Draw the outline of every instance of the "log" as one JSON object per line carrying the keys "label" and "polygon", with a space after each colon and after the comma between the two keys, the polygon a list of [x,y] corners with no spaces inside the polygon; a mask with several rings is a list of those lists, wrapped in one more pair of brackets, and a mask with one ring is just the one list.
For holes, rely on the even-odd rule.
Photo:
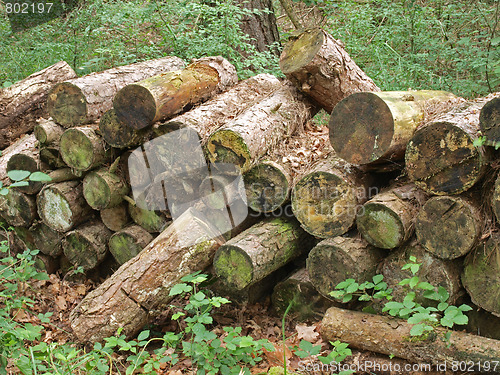
{"label": "log", "polygon": [[51,119],[44,119],[42,118],[37,121],[37,124],[34,128],[33,132],[36,138],[41,145],[58,145],[60,138],[65,129],[56,123]]}
{"label": "log", "polygon": [[113,101],[113,107],[119,121],[134,129],[142,129],[151,125],[155,122],[172,117],[187,108],[204,101],[237,83],[236,69],[226,59],[219,57],[208,57],[196,60],[185,69],[160,74],[126,86],[117,93]]}
{"label": "log", "polygon": [[21,252],[28,250],[33,250],[37,248],[34,241],[33,233],[28,228],[19,226],[20,227],[14,227],[14,239],[13,244],[15,249]]}
{"label": "log", "polygon": [[368,181],[367,176],[362,174],[359,170],[338,158],[331,152],[323,158],[318,160],[310,169],[304,171],[302,175],[297,177],[295,185],[292,190],[291,200],[293,213],[306,231],[319,238],[333,237],[347,232],[354,222],[359,208],[368,198]]}
{"label": "log", "polygon": [[57,169],[52,171],[48,173],[48,175],[51,179],[50,183],[55,183],[69,181],[79,179],[79,176],[75,175],[72,171],[71,169],[66,167],[66,168]]}
{"label": "log", "polygon": [[3,184],[5,186],[9,185],[10,181],[7,175],[7,165],[10,159],[14,155],[19,154],[36,148],[36,140],[35,136],[31,134],[32,135],[26,135],[21,138],[12,144],[1,152],[0,161],[0,180]]}
{"label": "log", "polygon": [[335,237],[326,239],[318,243],[311,251],[308,256],[306,265],[311,282],[319,293],[330,300],[335,300],[329,293],[335,290],[336,285],[349,278],[353,278],[359,283],[366,281],[371,281],[372,277],[376,274],[377,267],[386,254],[386,251],[374,247],[361,238],[357,237],[353,233],[348,237]]}
{"label": "log", "polygon": [[64,254],[71,263],[78,267],[82,267],[84,272],[93,269],[104,260],[108,252],[108,242],[112,232],[108,229],[100,221],[90,221],[67,233],[62,242],[62,247]]}
{"label": "log", "polygon": [[[35,142],[34,147],[27,148],[18,153],[13,154],[9,159],[6,166],[6,172],[17,170],[21,170],[30,172],[34,172],[39,171],[47,168],[42,165],[38,149]],[[34,181],[29,181],[27,186],[16,187],[16,189],[24,193],[29,194],[37,194],[41,189],[43,185],[42,182]]]}
{"label": "log", "polygon": [[116,333],[119,327],[123,328],[122,334],[130,338],[134,335],[153,317],[164,311],[173,297],[169,295],[171,288],[180,282],[181,278],[196,271],[206,269],[211,263],[216,250],[220,244],[217,239],[218,232],[210,230],[209,220],[195,215],[191,209],[183,214],[144,249],[140,254],[121,266],[114,274],[97,288],[88,294],[78,306],[70,314],[71,328],[80,342],[97,342]]}
{"label": "log", "polygon": [[140,226],[150,233],[156,233],[164,231],[166,227],[170,224],[170,222],[164,213],[158,211],[141,208],[141,204],[133,204],[129,201],[128,207],[128,211],[134,223]]}
{"label": "log", "polygon": [[483,244],[477,247],[475,251],[468,254],[464,262],[464,267],[461,279],[464,286],[471,298],[473,303],[496,316],[500,318],[500,237],[497,233],[493,233],[491,237]]}
{"label": "log", "polygon": [[29,227],[33,222],[37,216],[35,199],[34,197],[13,189],[9,189],[8,194],[4,196],[0,194],[0,216],[9,224],[16,227]]}
{"label": "log", "polygon": [[48,274],[55,274],[56,272],[59,268],[59,259],[48,256],[49,255],[39,253],[35,257],[35,261],[34,265],[37,270],[45,272]]}
{"label": "log", "polygon": [[98,170],[89,172],[83,179],[83,194],[88,204],[95,210],[101,210],[114,207],[123,201],[123,197],[129,192],[129,187],[123,178],[117,174],[109,172],[107,168],[102,168]]}
{"label": "log", "polygon": [[101,220],[106,227],[114,232],[118,232],[126,226],[131,222],[131,218],[128,212],[128,202],[122,201],[121,203],[114,207],[106,209],[100,210],[100,216]]}
{"label": "log", "polygon": [[44,254],[53,257],[58,257],[63,253],[61,243],[64,237],[63,233],[56,231],[47,225],[42,222],[38,222],[31,227],[30,230],[32,233],[35,245],[38,250]]}
{"label": "log", "polygon": [[480,112],[479,119],[479,124],[482,135],[486,137],[487,144],[492,145],[496,143],[500,142],[500,92],[499,92],[488,95],[486,98],[487,102],[483,107]]}
{"label": "log", "polygon": [[473,200],[458,196],[438,196],[430,199],[425,203],[416,217],[416,233],[417,241],[429,252],[442,259],[454,259],[465,255],[476,247],[483,230],[484,222],[484,218],[478,203]]}
{"label": "log", "polygon": [[257,224],[239,234],[218,249],[213,263],[216,274],[224,283],[237,290],[241,290],[263,279],[274,271],[308,251],[312,245],[313,239],[301,229],[299,223],[293,219],[275,218]]}
{"label": "log", "polygon": [[420,188],[434,195],[443,195],[458,194],[467,190],[475,184],[483,175],[486,169],[486,152],[483,146],[474,147],[474,142],[479,136],[479,113],[486,101],[483,97],[474,101],[464,103],[439,116],[424,124],[416,130],[412,138],[408,143],[405,155],[406,170],[409,178]]}
{"label": "log", "polygon": [[280,58],[280,68],[286,77],[330,114],[337,103],[346,97],[356,92],[371,91],[380,91],[373,81],[358,67],[345,50],[342,43],[320,28],[314,28],[306,30],[292,38],[284,48]]}
{"label": "log", "polygon": [[51,184],[44,187],[37,197],[37,205],[38,213],[43,222],[51,228],[59,232],[66,232],[87,220],[92,212],[91,208],[86,202],[83,195],[83,188],[80,181],[67,181],[65,182]]}
{"label": "log", "polygon": [[112,108],[112,101],[117,92],[125,86],[158,74],[184,68],[184,63],[180,58],[167,56],[162,58],[109,69],[102,72],[98,72],[57,84],[51,91],[47,101],[47,108],[50,115],[57,123],[67,128],[93,122],[99,119],[103,113]]}
{"label": "log", "polygon": [[415,218],[420,208],[425,203],[426,195],[413,184],[407,184],[405,185],[393,187],[379,193],[365,203],[356,218],[357,229],[364,239],[374,246],[385,249],[392,249],[400,246],[412,236],[414,232]]}
{"label": "log", "polygon": [[20,136],[29,133],[36,124],[36,119],[43,116],[46,113],[45,104],[50,89],[56,84],[63,81],[77,77],[76,73],[73,70],[66,62],[62,61],[57,63],[31,75],[7,88],[0,91],[0,149],[5,148]]}
{"label": "log", "polygon": [[[453,369],[453,373],[457,373],[460,368],[480,370],[484,371],[488,365],[491,372],[500,357],[500,341],[460,332],[448,330],[437,326],[427,339],[415,341],[409,339],[412,325],[401,319],[386,316],[382,316],[331,307],[326,313],[321,323],[321,334],[324,340],[331,341],[339,340],[347,343],[351,347],[403,358],[416,363],[429,363],[436,366],[447,367],[448,370]],[[444,339],[444,335],[451,333],[449,342]],[[495,371],[498,371],[498,365]]]}
{"label": "log", "polygon": [[370,169],[385,168],[392,166],[397,167],[397,161],[404,158],[407,143],[413,135],[416,129],[424,120],[430,112],[441,113],[449,109],[460,100],[453,94],[443,91],[422,90],[415,91],[360,92],[350,95],[337,104],[333,110],[329,121],[330,141],[337,155],[348,162],[357,165],[363,165]]}
{"label": "log", "polygon": [[99,124],[99,131],[106,143],[113,147],[122,149],[141,145],[143,143],[151,136],[151,128],[137,129],[129,127],[123,122],[119,120],[113,108],[104,113],[100,119]]}
{"label": "log", "polygon": [[115,233],[109,238],[109,250],[117,262],[121,265],[125,263],[137,255],[153,240],[153,236],[143,228],[137,225],[130,225]]}
{"label": "log", "polygon": [[66,163],[64,161],[61,156],[59,146],[54,146],[49,145],[47,146],[40,146],[39,149],[40,160],[51,168],[57,169],[67,167]]}
{"label": "log", "polygon": [[241,168],[243,173],[249,169],[252,163],[256,161],[270,149],[284,139],[289,137],[296,131],[302,128],[306,121],[311,118],[315,110],[290,83],[284,83],[282,87],[267,97],[246,110],[238,116],[210,135],[206,145],[209,161],[214,162],[231,163]]}

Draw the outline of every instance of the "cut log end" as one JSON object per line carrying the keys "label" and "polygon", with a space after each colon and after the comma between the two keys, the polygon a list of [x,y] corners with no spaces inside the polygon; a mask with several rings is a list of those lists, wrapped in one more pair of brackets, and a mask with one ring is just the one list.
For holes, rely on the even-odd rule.
{"label": "cut log end", "polygon": [[156,103],[154,98],[149,90],[141,85],[132,84],[126,86],[117,93],[113,101],[113,106],[118,120],[125,124],[129,127],[136,130],[145,128],[153,123],[156,115]]}
{"label": "cut log end", "polygon": [[83,181],[83,193],[86,201],[93,209],[100,210],[113,207],[119,204],[123,200],[123,196],[128,192],[128,188],[124,181],[118,176],[103,169],[91,172],[86,175]]}
{"label": "cut log end", "polygon": [[0,196],[0,216],[10,225],[18,227],[29,227],[33,222],[36,216],[36,207],[35,200],[33,197],[11,188],[6,196]]}
{"label": "cut log end", "polygon": [[50,116],[58,123],[68,128],[74,126],[84,123],[87,115],[87,102],[84,95],[79,87],[68,82],[63,82],[55,86],[48,95],[47,104],[47,109]]}
{"label": "cut log end", "polygon": [[243,289],[251,283],[253,278],[253,266],[252,261],[248,255],[237,246],[225,245],[224,247],[224,251],[217,251],[214,261],[214,267],[217,275],[225,281],[225,283],[239,290]]}
{"label": "cut log end", "polygon": [[483,106],[480,113],[479,122],[482,134],[486,137],[487,141],[496,142],[500,141],[500,96],[491,100]]}
{"label": "cut log end", "polygon": [[113,108],[103,114],[100,120],[99,125],[100,132],[104,140],[113,147],[118,148],[126,148],[140,145],[148,132],[146,131],[139,131],[129,127],[119,120]]}
{"label": "cut log end", "polygon": [[72,168],[81,171],[88,170],[100,164],[106,158],[106,152],[104,148],[104,143],[100,137],[95,132],[95,127],[85,126],[66,130],[62,135],[60,139],[60,153],[62,158],[67,165]]}
{"label": "cut log end", "polygon": [[406,238],[406,233],[403,222],[401,220],[398,214],[385,205],[377,203],[369,203],[364,204],[362,212],[357,216],[356,221],[357,226],[365,239],[371,244],[377,247],[385,249],[391,249],[400,245]]}
{"label": "cut log end", "polygon": [[212,162],[228,163],[236,165],[243,170],[249,167],[251,160],[250,152],[245,142],[239,134],[231,130],[222,129],[217,131],[210,136],[207,145],[207,149],[209,153],[209,157]]}
{"label": "cut log end", "polygon": [[280,60],[280,67],[283,73],[286,74],[292,73],[299,70],[309,64],[314,58],[323,44],[324,42],[324,32],[320,29],[311,29],[304,32],[292,43],[287,44],[282,53]]}

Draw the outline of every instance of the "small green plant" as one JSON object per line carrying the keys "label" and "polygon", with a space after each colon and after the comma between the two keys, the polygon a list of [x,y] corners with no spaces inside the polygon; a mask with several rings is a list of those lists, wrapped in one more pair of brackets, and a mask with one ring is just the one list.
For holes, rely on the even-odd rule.
{"label": "small green plant", "polygon": [[0,195],[6,196],[10,189],[15,187],[19,187],[28,186],[30,181],[47,182],[51,181],[51,177],[41,171],[32,172],[21,170],[12,170],[7,172],[7,176],[14,182],[8,186],[3,186],[3,182],[0,180]]}

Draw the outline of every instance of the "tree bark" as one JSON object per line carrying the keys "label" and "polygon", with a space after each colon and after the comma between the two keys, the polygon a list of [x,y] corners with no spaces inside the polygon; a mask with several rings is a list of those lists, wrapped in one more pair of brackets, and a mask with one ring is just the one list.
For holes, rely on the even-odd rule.
{"label": "tree bark", "polygon": [[128,207],[128,202],[123,201],[118,205],[111,208],[100,210],[100,216],[103,223],[109,229],[115,232],[118,232],[131,222],[131,218],[129,215],[127,207]]}
{"label": "tree bark", "polygon": [[137,146],[145,142],[151,135],[151,128],[139,129],[139,130],[129,127],[123,122],[119,120],[113,108],[104,113],[100,119],[99,126],[100,133],[107,144],[113,147],[122,149]]}
{"label": "tree bark", "polygon": [[282,87],[254,105],[210,135],[206,146],[211,162],[231,163],[241,168],[242,172],[246,172],[253,162],[257,161],[268,150],[285,138],[289,137],[296,131],[302,127],[306,121],[312,117],[314,109],[291,84],[285,83]]}
{"label": "tree bark", "polygon": [[39,250],[44,254],[53,257],[59,257],[62,253],[62,249],[61,242],[64,237],[63,233],[56,231],[48,226],[42,222],[38,222],[33,226],[30,229],[33,235],[35,247]]}
{"label": "tree bark", "polygon": [[112,101],[117,92],[125,86],[149,77],[183,68],[185,64],[182,60],[176,57],[165,57],[159,59],[118,67],[99,72],[89,74],[85,76],[60,83],[51,90],[47,103],[48,112],[56,122],[67,128],[93,122],[99,119],[103,113],[112,108]]}
{"label": "tree bark", "polygon": [[83,301],[71,312],[70,319],[71,326],[78,340],[82,342],[97,342],[115,334],[118,328],[123,327],[122,333],[130,338],[135,334],[154,316],[162,312],[173,297],[169,295],[171,288],[180,282],[181,278],[196,271],[205,269],[209,266],[220,243],[216,239],[218,234],[207,225],[208,219],[195,217],[192,210],[188,210],[163,232],[138,255],[123,265],[108,279],[85,297]]}
{"label": "tree bark", "polygon": [[465,103],[436,118],[417,129],[407,146],[405,157],[406,170],[409,178],[420,188],[432,194],[439,195],[457,194],[466,191],[472,186],[483,176],[486,166],[486,156],[484,146],[475,147],[473,143],[479,137],[479,114],[481,109],[486,102],[484,98]]}
{"label": "tree bark", "polygon": [[389,189],[378,194],[365,203],[356,218],[357,229],[364,239],[374,246],[385,249],[392,249],[400,246],[414,234],[415,218],[420,208],[425,203],[426,195],[413,184],[401,185]]}
{"label": "tree bark", "polygon": [[98,170],[89,172],[83,179],[83,194],[88,204],[95,210],[101,210],[114,207],[123,201],[123,197],[129,192],[129,186],[122,177],[114,173],[109,172],[107,168],[102,168]]}
{"label": "tree bark", "polygon": [[109,250],[117,262],[121,265],[125,263],[137,255],[153,240],[153,236],[143,228],[137,225],[131,225],[112,235],[109,240]]}
{"label": "tree bark", "polygon": [[0,195],[0,216],[10,225],[18,227],[29,227],[33,222],[37,216],[35,199],[34,197],[23,193],[14,189],[10,189],[6,196]]}
{"label": "tree bark", "polygon": [[261,280],[279,268],[306,252],[312,244],[313,239],[301,229],[299,223],[292,219],[277,218],[259,223],[244,231],[219,248],[214,259],[214,269],[218,277],[222,279],[224,283],[237,290],[241,290]]}
{"label": "tree bark", "polygon": [[0,91],[0,149],[5,148],[20,136],[30,132],[36,124],[36,119],[42,117],[46,114],[45,103],[50,89],[57,83],[73,78],[77,76],[71,67],[63,60],[51,66],[35,73],[11,86]]}
{"label": "tree bark", "polygon": [[326,239],[318,243],[311,251],[307,259],[307,270],[312,283],[320,294],[329,299],[334,301],[334,298],[328,294],[335,290],[336,285],[349,278],[353,278],[359,283],[366,281],[371,281],[372,277],[376,274],[377,267],[386,254],[386,251],[374,247],[364,240],[358,237],[352,235],[348,237],[335,237]]}
{"label": "tree bark", "polygon": [[491,313],[496,316],[500,317],[500,236],[495,232],[486,243],[478,247],[475,251],[470,253],[466,258],[462,275],[462,283],[476,305]]}
{"label": "tree bark", "polygon": [[500,142],[500,92],[490,94],[484,99],[488,100],[481,110],[479,118],[479,124],[482,135],[486,137],[487,144],[494,145],[494,143]]}
{"label": "tree bark", "polygon": [[466,199],[458,196],[442,196],[429,199],[422,207],[416,218],[416,234],[418,242],[429,252],[442,259],[454,259],[465,255],[476,247],[483,230],[484,222],[484,217],[481,211],[479,204],[470,199]]}
{"label": "tree bark", "polygon": [[[476,368],[479,364],[483,372],[487,363],[491,365],[490,371],[500,356],[500,341],[456,331],[452,331],[438,327],[434,328],[434,333],[424,340],[414,342],[409,340],[412,325],[401,319],[346,310],[335,307],[331,307],[327,312],[321,323],[321,334],[324,340],[331,341],[339,340],[348,343],[351,347],[403,358],[416,363],[429,363],[442,366],[446,362],[448,371],[453,364],[466,364],[468,368]],[[451,333],[449,344],[444,338],[445,333]]]}
{"label": "tree bark", "polygon": [[404,158],[407,143],[413,135],[415,130],[424,120],[430,111],[444,113],[460,100],[453,94],[443,91],[420,90],[422,91],[393,91],[372,93],[368,92],[355,93],[347,97],[335,106],[329,121],[330,141],[338,156],[350,163],[374,169],[382,167],[399,166],[396,162]]}
{"label": "tree bark", "polygon": [[157,121],[169,118],[175,115],[189,107],[204,101],[234,85],[237,81],[236,69],[228,61],[219,56],[200,59],[191,64],[185,69],[161,74],[126,86],[117,93],[113,101],[113,105],[117,118],[127,126],[136,129],[143,129]]}
{"label": "tree bark", "polygon": [[380,91],[373,81],[363,72],[349,56],[341,42],[336,40],[325,31],[319,28],[305,30],[297,36],[292,37],[282,52],[280,59],[280,67],[286,77],[330,114],[337,103],[346,97],[356,92],[369,91]]}

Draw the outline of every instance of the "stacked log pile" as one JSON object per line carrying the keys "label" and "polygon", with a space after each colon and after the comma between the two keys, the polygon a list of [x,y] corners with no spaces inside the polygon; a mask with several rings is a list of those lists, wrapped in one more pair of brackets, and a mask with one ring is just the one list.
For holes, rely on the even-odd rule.
{"label": "stacked log pile", "polygon": [[[114,273],[84,299],[71,315],[71,325],[80,341],[98,341],[122,328],[125,335],[133,336],[170,301],[169,291],[185,274],[210,269],[219,277],[218,291],[249,296],[252,289],[271,292],[278,280],[272,299],[281,313],[292,302],[292,314],[300,319],[317,318],[330,306],[340,306],[329,294],[339,282],[351,277],[362,283],[380,272],[392,288],[408,275],[400,269],[413,255],[424,265],[418,277],[446,288],[454,303],[469,297],[481,312],[475,315],[473,328],[486,326],[480,319],[500,319],[500,241],[494,233],[500,216],[500,178],[495,181],[493,154],[486,143],[476,145],[481,134],[496,134],[500,92],[471,102],[442,91],[382,92],[350,58],[341,43],[322,30],[313,28],[292,39],[281,56],[280,67],[287,78],[283,81],[264,73],[238,83],[235,68],[222,57],[202,58],[186,66],[176,58],[168,58],[115,69],[53,84],[45,102],[49,115],[39,119],[32,133],[10,142],[0,158],[0,180],[5,187],[12,182],[7,174],[13,170],[44,171],[53,179],[48,183],[33,181],[0,197],[0,216],[15,229],[17,241],[42,251],[47,269],[55,260],[92,272],[112,263]],[[363,348],[366,341],[343,335],[343,326],[366,317],[332,307],[324,317],[324,335],[330,340],[335,337]],[[181,159],[199,175],[156,173],[155,166]],[[177,133],[176,143],[154,155],[148,152],[156,139]],[[312,126],[310,121],[321,107],[331,116],[327,127]],[[416,352],[404,345],[396,353],[411,360],[428,357],[420,347]],[[165,184],[179,185],[179,196],[166,202],[161,189]],[[232,181],[243,176],[246,205],[233,205],[241,199]],[[194,134],[201,152],[183,147],[183,134]],[[392,354],[390,341],[366,348]],[[193,203],[180,216],[173,203]],[[474,343],[493,346],[492,353],[499,353],[497,340]],[[233,222],[242,209],[248,217],[240,223]],[[198,210],[201,201],[210,207],[209,215]],[[457,345],[466,345],[467,335],[457,337]],[[225,163],[238,167],[223,174]],[[0,92],[0,103],[12,93]],[[295,263],[302,266],[285,276]],[[395,288],[396,300],[405,293]],[[388,325],[384,319],[373,324]],[[399,334],[408,335],[404,326]]]}

